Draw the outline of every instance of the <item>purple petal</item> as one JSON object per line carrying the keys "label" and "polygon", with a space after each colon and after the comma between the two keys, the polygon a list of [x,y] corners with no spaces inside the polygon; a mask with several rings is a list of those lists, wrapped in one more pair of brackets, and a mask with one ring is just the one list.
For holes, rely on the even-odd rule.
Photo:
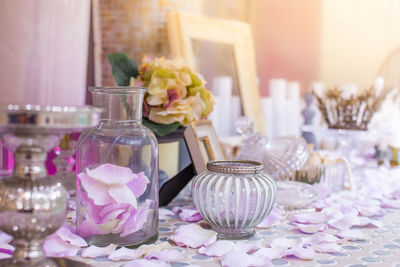
{"label": "purple petal", "polygon": [[271,211],[269,215],[256,227],[259,228],[267,228],[271,227],[280,223],[280,222],[284,217],[284,212],[281,208],[277,207],[274,207]]}
{"label": "purple petal", "polygon": [[175,249],[171,249],[173,250],[165,250],[157,252],[150,253],[145,256],[146,259],[154,259],[161,260],[167,262],[173,262],[178,261],[183,259],[183,257],[181,253],[177,250]]}
{"label": "purple petal", "polygon": [[186,246],[192,248],[198,248],[203,245],[206,246],[210,245],[216,241],[217,234],[215,231],[203,229],[202,227],[196,224],[190,224],[186,225],[181,225],[176,229],[174,234],[169,237],[169,239],[175,242],[179,246]]}
{"label": "purple petal", "polygon": [[255,266],[271,266],[272,264],[269,258],[268,258],[264,256],[258,256],[250,255],[246,253],[241,251],[237,251],[233,250],[225,254],[221,259],[222,266],[227,267],[234,267]]}
{"label": "purple petal", "polygon": [[163,261],[155,260],[137,259],[139,260],[135,260],[124,265],[122,266],[125,267],[170,267],[171,265]]}
{"label": "purple petal", "polygon": [[312,247],[316,252],[325,253],[337,253],[342,251],[341,247],[338,244],[334,243],[327,243],[323,242],[318,244],[312,245]]}
{"label": "purple petal", "polygon": [[93,200],[95,205],[106,205],[115,202],[113,198],[109,195],[108,190],[108,186],[96,181],[84,173],[79,173],[78,177],[83,188],[87,193],[89,198]]}
{"label": "purple petal", "polygon": [[340,230],[344,230],[349,229],[353,226],[358,224],[359,222],[359,218],[356,216],[346,216],[339,219],[335,219],[337,218],[328,221],[328,225],[333,228]]}
{"label": "purple petal", "polygon": [[316,201],[321,200],[325,198],[331,194],[332,193],[332,189],[326,185],[322,183],[318,183],[313,185],[314,190],[317,192],[317,197]]}
{"label": "purple petal", "polygon": [[108,259],[113,261],[128,260],[132,260],[137,259],[141,257],[140,253],[136,250],[134,249],[130,249],[123,247],[121,247],[121,248],[114,251],[109,254]]}
{"label": "purple petal", "polygon": [[136,197],[137,198],[141,196],[145,191],[148,183],[149,183],[149,179],[147,178],[143,172],[139,172],[134,179],[127,184],[128,188],[133,192]]}
{"label": "purple petal", "polygon": [[270,248],[263,247],[259,249],[254,253],[251,255],[258,256],[263,256],[267,257],[272,260],[275,259],[280,259],[284,257],[286,252],[286,248],[280,247],[278,247]]}
{"label": "purple petal", "polygon": [[259,242],[236,242],[234,245],[234,249],[240,251],[247,252],[245,253],[250,253],[260,248],[261,247],[261,243]]}
{"label": "purple petal", "polygon": [[104,207],[99,211],[99,215],[101,219],[99,220],[99,224],[103,224],[104,223],[112,220],[117,218],[118,217],[122,217],[122,215],[124,212],[128,212],[130,206],[129,204],[121,203],[112,203],[114,204],[110,204]]}
{"label": "purple petal", "polygon": [[359,217],[359,224],[357,225],[364,227],[380,228],[383,227],[383,223],[377,220],[375,220],[365,217]]}
{"label": "purple petal", "polygon": [[106,247],[99,247],[92,245],[82,251],[81,256],[87,258],[94,258],[102,256],[106,256],[113,252],[117,247],[117,245],[115,244],[111,244]]}
{"label": "purple petal", "polygon": [[358,230],[356,230],[350,229],[352,230],[339,231],[338,233],[334,234],[340,238],[351,241],[361,240],[365,240],[368,238],[365,234]]}
{"label": "purple petal", "polygon": [[203,218],[200,213],[197,209],[193,209],[177,207],[174,207],[172,211],[176,214],[179,215],[180,219],[185,222],[196,222],[202,220]]}
{"label": "purple petal", "polygon": [[90,218],[86,218],[79,226],[79,227],[77,230],[77,234],[82,237],[87,237],[95,235],[103,235],[108,233],[108,232],[100,228],[99,225],[94,222],[93,219]]}
{"label": "purple petal", "polygon": [[322,212],[311,212],[307,213],[301,213],[295,214],[290,217],[290,219],[292,222],[303,223],[317,224],[324,223],[326,220],[326,215]]}
{"label": "purple petal", "polygon": [[58,235],[53,234],[47,238],[46,239],[43,245],[43,250],[44,248],[47,257],[70,257],[75,256],[78,252],[80,248],[80,247],[70,244],[61,239]]}
{"label": "purple petal", "polygon": [[271,241],[271,247],[276,248],[274,247],[279,247],[287,249],[295,246],[299,244],[299,241],[301,244],[301,240],[290,239],[286,238],[276,238]]}
{"label": "purple petal", "polygon": [[286,256],[292,255],[295,256],[300,259],[306,260],[310,260],[314,259],[317,255],[317,254],[312,247],[305,248],[301,246],[296,246],[286,251]]}
{"label": "purple petal", "polygon": [[324,223],[318,224],[309,224],[293,223],[301,232],[310,234],[313,233],[324,231],[327,229],[326,223],[325,225]]}
{"label": "purple petal", "polygon": [[143,226],[146,223],[149,210],[150,209],[146,206],[144,207],[137,209],[139,210],[134,210],[132,207],[130,210],[130,215],[127,220],[123,231],[120,236],[124,237],[135,232],[139,231]]}
{"label": "purple petal", "polygon": [[111,185],[124,185],[128,183],[137,176],[132,172],[130,168],[129,168],[107,163],[108,164],[103,164],[96,168],[91,170],[87,169],[87,174],[92,178],[104,184]]}
{"label": "purple petal", "polygon": [[62,225],[56,232],[56,233],[61,239],[70,244],[75,246],[82,247],[86,246],[88,245],[86,241],[81,237],[71,232],[71,231],[68,226]]}
{"label": "purple petal", "polygon": [[233,249],[235,245],[236,244],[232,241],[224,240],[219,240],[209,246],[205,247],[200,247],[199,252],[201,254],[203,254],[209,256],[218,256],[218,257],[222,256]]}
{"label": "purple petal", "polygon": [[308,244],[312,245],[322,243],[336,243],[338,240],[338,238],[333,235],[325,233],[319,232],[314,234],[305,240],[305,243]]}
{"label": "purple petal", "polygon": [[108,188],[108,193],[115,202],[120,203],[125,203],[130,205],[135,208],[137,207],[137,202],[136,198],[134,194],[127,186],[123,185],[121,186],[113,186]]}
{"label": "purple petal", "polygon": [[0,232],[0,243],[9,243],[13,238],[12,236],[5,233],[1,231]]}
{"label": "purple petal", "polygon": [[2,259],[11,258],[13,254],[14,248],[12,245],[5,243],[0,243],[0,259]]}

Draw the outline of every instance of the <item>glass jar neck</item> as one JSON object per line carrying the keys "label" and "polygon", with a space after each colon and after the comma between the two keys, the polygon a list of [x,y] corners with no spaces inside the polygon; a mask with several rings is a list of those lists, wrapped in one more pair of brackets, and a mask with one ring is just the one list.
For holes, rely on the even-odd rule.
{"label": "glass jar neck", "polygon": [[143,99],[145,90],[142,88],[137,89],[136,91],[134,87],[127,87],[127,89],[106,88],[98,89],[93,89],[91,90],[93,102],[93,106],[100,107],[104,110],[101,117],[102,122],[109,121],[110,123],[115,122],[123,121],[136,122],[141,122],[142,116],[142,111]]}

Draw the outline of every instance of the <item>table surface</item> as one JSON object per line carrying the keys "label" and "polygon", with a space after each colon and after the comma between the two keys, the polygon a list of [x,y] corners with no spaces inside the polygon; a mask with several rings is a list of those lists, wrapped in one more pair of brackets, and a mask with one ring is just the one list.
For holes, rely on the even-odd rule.
{"label": "table surface", "polygon": [[[400,209],[393,209],[389,208],[385,210],[385,215],[378,220],[384,225],[379,228],[359,228],[363,233],[367,235],[367,240],[351,242],[347,241],[341,244],[342,252],[338,253],[318,253],[318,256],[312,260],[301,260],[294,257],[272,260],[273,266],[346,266],[351,267],[374,266],[396,266],[400,267]],[[308,238],[310,234],[301,233],[292,225],[288,219],[284,219],[278,225],[265,229],[257,229],[255,235],[246,241],[251,242],[261,242],[263,246],[269,244],[272,239],[279,237],[284,237],[290,239]],[[170,263],[173,266],[184,266],[190,264],[202,266],[222,266],[218,257],[211,257],[199,254],[198,249],[182,248],[178,249],[183,252],[184,259],[179,262]],[[169,215],[163,219],[159,219],[159,238],[157,243],[164,242],[168,242],[168,238],[179,226],[187,223],[180,220],[178,216]],[[85,262],[93,266],[121,266],[128,261],[114,262],[108,261],[106,257],[101,257],[93,259],[86,259],[79,257],[73,257],[73,259]],[[190,204],[189,200],[177,199],[166,208],[170,209],[175,206],[181,206]],[[337,230],[329,228],[326,233],[334,234]],[[399,171],[397,171],[395,176],[389,179],[394,179],[398,178]]]}

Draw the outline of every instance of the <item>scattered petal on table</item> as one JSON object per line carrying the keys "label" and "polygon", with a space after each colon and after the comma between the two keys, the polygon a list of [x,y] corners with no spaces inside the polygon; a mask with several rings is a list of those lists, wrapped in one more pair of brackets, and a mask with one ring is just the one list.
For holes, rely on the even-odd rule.
{"label": "scattered petal on table", "polygon": [[368,237],[363,233],[359,230],[354,229],[350,229],[350,230],[339,231],[339,232],[335,234],[337,236],[343,239],[351,241],[362,240],[366,240]]}
{"label": "scattered petal on table", "polygon": [[123,247],[121,247],[121,248],[114,251],[109,254],[108,259],[113,261],[128,260],[132,260],[137,259],[141,257],[140,252],[134,249],[130,249]]}
{"label": "scattered petal on table", "polygon": [[75,246],[82,247],[86,246],[88,245],[86,241],[81,237],[71,232],[70,228],[64,225],[57,230],[55,234],[59,236],[61,239],[70,244]]}
{"label": "scattered petal on table", "polygon": [[280,259],[284,257],[287,249],[282,247],[280,247],[276,246],[278,247],[273,247],[269,248],[263,247],[259,249],[251,255],[258,256],[263,256],[267,257],[272,260],[275,259]]}
{"label": "scattered petal on table", "polygon": [[107,163],[99,166],[91,170],[87,169],[86,171],[89,176],[99,182],[109,185],[124,185],[128,183],[137,176],[133,173],[132,173],[131,169],[126,167],[122,167],[117,165]]}
{"label": "scattered petal on table", "polygon": [[301,213],[295,214],[290,217],[290,220],[293,222],[301,223],[305,224],[306,223],[315,224],[324,223],[326,220],[326,215],[322,212],[310,212],[306,213]]}
{"label": "scattered petal on table", "polygon": [[217,232],[211,230],[207,230],[196,224],[189,224],[187,225],[182,225],[177,228],[174,234],[169,237],[169,239],[175,242],[179,246],[186,246],[192,248],[198,248],[203,245],[206,246],[210,245],[216,241]]}
{"label": "scattered petal on table", "polygon": [[163,261],[156,260],[138,259],[139,260],[135,260],[124,265],[122,266],[127,267],[167,267],[171,266],[171,265]]}
{"label": "scattered petal on table", "polygon": [[199,253],[202,254],[209,256],[217,256],[219,257],[225,254],[230,251],[234,248],[235,244],[233,241],[225,240],[219,240],[209,246],[205,247],[201,247],[199,250]]}
{"label": "scattered petal on table", "polygon": [[234,249],[240,251],[247,252],[245,253],[250,253],[262,247],[261,243],[259,241],[255,242],[247,242],[239,241],[234,244]]}
{"label": "scattered petal on table", "polygon": [[271,211],[269,215],[258,225],[257,224],[257,228],[267,228],[271,227],[280,223],[280,222],[284,217],[285,212],[280,208],[278,207],[274,207]]}
{"label": "scattered petal on table", "polygon": [[358,225],[359,221],[359,217],[357,216],[344,216],[340,218],[336,218],[329,220],[328,221],[328,225],[333,228],[340,230],[346,230],[351,228],[352,226],[357,225]]}
{"label": "scattered petal on table", "polygon": [[172,211],[177,215],[178,215],[181,220],[187,222],[196,222],[202,220],[203,218],[198,210],[194,208],[194,209],[185,208],[179,207],[174,207]]}
{"label": "scattered petal on table", "polygon": [[312,245],[312,247],[316,252],[325,253],[336,253],[341,252],[342,249],[341,248],[337,243],[326,242],[322,242],[317,244]]}
{"label": "scattered petal on table", "polygon": [[122,186],[112,186],[108,188],[108,193],[115,202],[120,203],[125,203],[130,205],[135,208],[137,208],[137,202],[136,197],[132,191],[125,185],[120,185]]}
{"label": "scattered petal on table", "polygon": [[105,247],[99,247],[92,245],[82,251],[81,256],[87,258],[94,258],[102,256],[106,256],[113,252],[117,247],[117,245],[115,244],[110,244],[109,246]]}
{"label": "scattered petal on table", "polygon": [[276,247],[286,248],[287,249],[295,246],[303,242],[300,240],[291,239],[283,238],[274,238],[271,243],[271,247],[275,248]]}
{"label": "scattered petal on table", "polygon": [[85,173],[80,173],[79,172],[78,177],[83,188],[87,193],[89,198],[93,200],[94,204],[99,205],[105,205],[110,204],[115,202],[111,196],[109,195],[108,190],[109,186],[101,183],[93,179]]}
{"label": "scattered petal on table", "polygon": [[338,238],[333,235],[325,233],[319,232],[318,232],[307,238],[306,238],[304,243],[309,244],[329,243],[336,243],[338,240]]}
{"label": "scattered petal on table", "polygon": [[307,224],[297,223],[293,223],[301,232],[310,234],[313,233],[324,231],[328,228],[327,227],[326,224],[322,223],[316,224]]}
{"label": "scattered petal on table", "polygon": [[143,172],[139,172],[134,179],[127,184],[128,188],[132,191],[137,198],[139,197],[144,193],[149,182],[149,179],[147,178]]}
{"label": "scattered petal on table", "polygon": [[5,243],[0,243],[0,259],[4,259],[9,258],[13,255],[14,247],[12,245]]}
{"label": "scattered petal on table", "polygon": [[313,248],[311,247],[304,248],[302,245],[298,245],[298,246],[293,247],[286,251],[286,256],[292,255],[304,260],[310,260],[314,259],[317,255],[317,254]]}
{"label": "scattered petal on table", "polygon": [[374,220],[367,217],[359,217],[358,220],[359,218],[358,226],[366,227],[379,228],[383,227],[383,226],[382,222],[378,221],[379,220]]}
{"label": "scattered petal on table", "polygon": [[168,249],[172,249],[173,247],[167,242],[161,242],[163,243],[155,244],[145,245],[141,245],[137,250],[140,254],[142,256],[156,252],[159,252]]}
{"label": "scattered petal on table", "polygon": [[272,264],[269,258],[266,257],[261,255],[250,255],[246,253],[241,251],[237,251],[233,250],[225,254],[221,259],[222,266],[227,267],[236,267],[257,266],[271,266]]}
{"label": "scattered petal on table", "polygon": [[80,249],[80,247],[70,244],[61,239],[58,235],[54,234],[46,238],[46,239],[44,243],[43,248],[45,251],[47,257],[68,257],[75,256],[78,252]]}
{"label": "scattered petal on table", "polygon": [[163,250],[158,252],[154,252],[150,253],[145,256],[146,259],[154,259],[161,260],[167,262],[173,262],[178,261],[183,259],[183,257],[181,253],[177,250],[176,249],[172,249],[170,250]]}

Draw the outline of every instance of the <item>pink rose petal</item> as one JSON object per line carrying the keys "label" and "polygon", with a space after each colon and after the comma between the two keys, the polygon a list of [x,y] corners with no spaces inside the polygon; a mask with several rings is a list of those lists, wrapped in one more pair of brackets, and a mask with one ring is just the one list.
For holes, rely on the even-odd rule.
{"label": "pink rose petal", "polygon": [[120,203],[125,203],[130,205],[135,208],[137,207],[137,202],[136,198],[134,194],[127,186],[123,185],[121,186],[113,186],[108,188],[108,193],[115,202]]}
{"label": "pink rose petal", "polygon": [[235,245],[236,244],[232,241],[224,240],[219,240],[209,246],[205,247],[201,247],[199,250],[199,253],[202,254],[209,256],[215,256],[219,257],[222,256],[233,249]]}
{"label": "pink rose petal", "polygon": [[328,243],[325,242],[313,245],[312,244],[312,248],[317,252],[324,253],[337,253],[342,251],[341,247],[336,243]]}
{"label": "pink rose petal", "polygon": [[301,232],[310,234],[313,233],[324,231],[327,229],[326,223],[325,225],[324,223],[318,224],[309,224],[293,223]]}
{"label": "pink rose petal", "polygon": [[137,210],[132,209],[130,210],[131,212],[129,217],[126,222],[124,229],[120,236],[123,237],[128,236],[128,235],[133,233],[139,231],[147,221],[147,220],[149,209],[146,205],[145,207],[140,208]]}
{"label": "pink rose petal", "polygon": [[104,256],[106,256],[113,252],[117,247],[117,245],[115,244],[111,244],[106,247],[99,247],[92,245],[82,251],[81,256],[87,258],[94,258]]}
{"label": "pink rose petal", "polygon": [[277,247],[285,248],[287,249],[295,246],[302,242],[301,241],[301,240],[290,239],[286,238],[276,238],[272,240],[270,245],[274,248]]}
{"label": "pink rose petal", "polygon": [[358,217],[359,221],[358,225],[364,227],[380,228],[383,227],[383,223],[379,221],[375,220],[365,217]]}
{"label": "pink rose petal", "polygon": [[83,188],[87,193],[89,198],[93,200],[95,205],[106,205],[115,202],[113,198],[109,195],[108,190],[108,186],[97,181],[93,179],[86,174],[81,172],[78,176],[80,182]]}
{"label": "pink rose petal", "polygon": [[12,245],[5,243],[0,243],[0,259],[4,259],[11,258],[13,254],[14,248]]}
{"label": "pink rose petal", "polygon": [[112,261],[128,260],[132,260],[140,258],[141,256],[140,252],[134,249],[130,249],[123,247],[121,247],[121,248],[114,251],[109,254],[108,259]]}
{"label": "pink rose petal", "polygon": [[332,193],[332,189],[328,186],[322,183],[318,183],[313,185],[314,190],[317,192],[317,197],[316,201],[321,200],[325,198],[331,194]]}
{"label": "pink rose petal", "polygon": [[128,188],[133,192],[137,199],[138,198],[145,192],[145,191],[149,182],[149,180],[145,175],[143,172],[139,172],[134,179],[127,184]]}
{"label": "pink rose petal", "polygon": [[310,247],[306,248],[305,248],[300,245],[298,246],[296,246],[286,251],[286,256],[292,255],[295,256],[300,259],[306,260],[310,260],[314,259],[317,255],[317,254],[314,249]]}
{"label": "pink rose petal", "polygon": [[314,234],[308,238],[306,238],[304,243],[314,245],[312,244],[327,243],[336,243],[338,240],[338,238],[333,235],[325,233],[319,232]]}
{"label": "pink rose petal", "polygon": [[301,213],[295,214],[290,217],[291,222],[304,223],[316,224],[323,223],[326,221],[326,215],[322,212],[311,212],[307,213]]}
{"label": "pink rose petal", "polygon": [[280,222],[284,217],[284,212],[281,208],[275,207],[271,210],[271,211],[269,215],[256,227],[259,228],[267,228],[271,227],[280,223]]}
{"label": "pink rose petal", "polygon": [[350,241],[362,240],[366,240],[368,238],[365,234],[358,230],[353,229],[349,230],[339,231],[338,233],[334,234],[340,238]]}
{"label": "pink rose petal", "polygon": [[107,163],[101,165],[98,167],[91,170],[87,169],[86,171],[89,176],[99,182],[109,185],[124,185],[128,183],[135,178],[135,174],[132,173],[131,169],[126,167],[122,167],[117,165]]}
{"label": "pink rose petal", "polygon": [[260,242],[236,242],[234,245],[234,249],[240,251],[247,252],[245,253],[250,253],[262,247]]}
{"label": "pink rose petal", "polygon": [[345,216],[338,219],[332,219],[328,221],[328,225],[333,228],[340,230],[345,230],[349,229],[353,226],[358,224],[359,221],[358,216]]}
{"label": "pink rose petal", "polygon": [[252,266],[261,267],[267,266],[271,266],[272,264],[269,258],[268,258],[264,256],[258,256],[250,255],[246,253],[241,251],[237,251],[233,250],[225,254],[221,259],[222,266],[227,267],[237,267]]}
{"label": "pink rose petal", "polygon": [[110,233],[99,227],[99,225],[90,218],[86,218],[79,226],[79,227],[77,230],[77,234],[82,237],[87,237],[95,235],[103,235],[108,233]]}
{"label": "pink rose petal", "polygon": [[0,232],[0,243],[9,243],[13,238],[12,236],[5,233],[1,231]]}
{"label": "pink rose petal", "polygon": [[165,250],[157,252],[150,253],[145,256],[146,259],[154,259],[161,260],[167,262],[173,262],[178,261],[183,259],[183,257],[181,253],[177,250],[175,249],[171,249],[173,250]]}
{"label": "pink rose petal", "polygon": [[217,234],[215,231],[203,229],[202,227],[196,224],[190,224],[186,225],[181,225],[176,229],[174,234],[169,237],[169,239],[175,242],[179,246],[186,246],[192,248],[198,248],[203,245],[206,246],[210,245],[216,241]]}
{"label": "pink rose petal", "polygon": [[138,259],[139,260],[135,260],[124,265],[122,266],[125,267],[170,267],[171,265],[163,261],[156,260]]}
{"label": "pink rose petal", "polygon": [[129,204],[121,203],[114,203],[103,207],[100,211],[99,214],[100,217],[99,224],[102,224],[123,216],[123,213],[128,212],[130,206]]}
{"label": "pink rose petal", "polygon": [[283,258],[286,254],[286,248],[277,246],[278,247],[269,248],[263,247],[259,249],[251,255],[258,256],[263,256],[267,257],[272,260],[275,259],[279,259]]}
{"label": "pink rose petal", "polygon": [[182,221],[189,222],[196,222],[202,220],[203,218],[200,213],[197,209],[193,209],[177,207],[174,207],[172,211],[179,216]]}
{"label": "pink rose petal", "polygon": [[63,225],[57,230],[55,234],[59,236],[61,239],[70,244],[75,246],[82,247],[86,246],[88,245],[86,241],[81,237],[71,232],[71,231],[68,226]]}
{"label": "pink rose petal", "polygon": [[69,257],[77,255],[77,254],[80,249],[80,247],[68,243],[61,239],[58,235],[54,234],[46,238],[46,239],[43,245],[43,250],[44,248],[47,257]]}

